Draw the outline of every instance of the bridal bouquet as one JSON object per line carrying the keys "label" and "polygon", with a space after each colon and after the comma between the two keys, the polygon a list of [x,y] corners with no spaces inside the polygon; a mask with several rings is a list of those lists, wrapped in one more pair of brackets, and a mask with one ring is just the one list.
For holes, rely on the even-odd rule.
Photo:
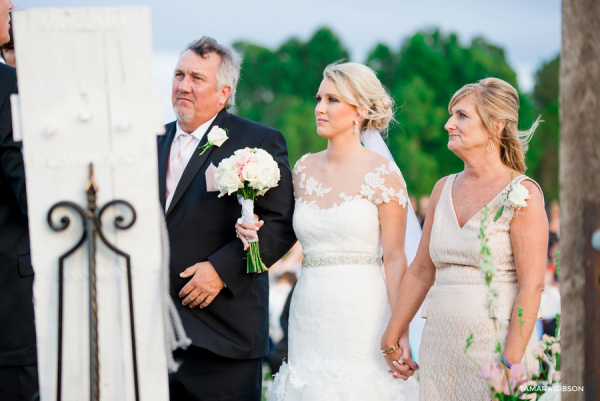
{"label": "bridal bouquet", "polygon": [[[277,186],[280,178],[280,171],[277,163],[269,153],[262,149],[256,148],[246,148],[238,150],[230,157],[225,159],[220,162],[215,175],[215,186],[220,192],[219,196],[237,194],[238,200],[242,206],[242,216],[240,224],[246,221],[256,223],[254,216],[254,201],[257,196],[264,195],[269,189]],[[268,270],[260,258],[258,238],[247,238],[249,245],[247,253],[247,273],[261,273]]]}

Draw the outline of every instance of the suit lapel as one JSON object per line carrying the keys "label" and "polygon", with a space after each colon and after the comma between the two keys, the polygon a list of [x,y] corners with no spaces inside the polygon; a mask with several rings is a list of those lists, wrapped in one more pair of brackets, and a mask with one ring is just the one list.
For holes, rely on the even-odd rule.
{"label": "suit lapel", "polygon": [[172,123],[171,128],[163,135],[158,138],[158,163],[159,185],[159,198],[163,211],[165,210],[166,198],[166,180],[170,151],[174,137],[176,133],[176,123]]}
{"label": "suit lapel", "polygon": [[[194,153],[186,166],[176,189],[168,210],[166,214],[167,217],[181,198],[208,158],[215,147],[211,146],[206,152],[200,156],[200,150],[198,149],[194,150]],[[226,124],[230,114],[224,109],[219,112],[219,113],[213,122],[209,127],[200,142],[199,146],[202,146],[207,143],[207,136],[214,125],[218,126],[222,128],[226,128]],[[165,174],[165,188],[166,186],[166,172]]]}

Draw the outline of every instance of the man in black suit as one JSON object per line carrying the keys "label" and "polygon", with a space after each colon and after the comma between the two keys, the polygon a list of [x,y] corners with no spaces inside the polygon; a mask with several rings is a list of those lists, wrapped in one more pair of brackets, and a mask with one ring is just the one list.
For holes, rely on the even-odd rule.
{"label": "man in black suit", "polygon": [[[256,200],[255,211],[266,223],[259,233],[259,243],[263,261],[268,267],[276,262],[291,248],[295,241],[292,225],[293,203],[293,190],[286,145],[283,135],[277,130],[228,113],[227,109],[234,104],[236,87],[240,71],[240,58],[234,51],[205,36],[187,47],[180,57],[173,76],[172,99],[177,121],[166,125],[166,134],[158,138],[159,178],[160,201],[165,211],[171,247],[171,294],[178,308],[186,333],[193,343],[187,350],[178,350],[174,356],[183,362],[178,372],[170,376],[170,400],[261,400],[262,358],[268,354],[268,275],[246,273],[246,257],[241,241],[236,238],[235,223],[242,212],[235,195],[218,198],[219,193],[214,187],[214,174],[220,161],[244,147],[259,147],[270,153],[278,163],[281,173],[279,185]],[[201,156],[199,148],[207,143],[207,134],[216,127],[228,130],[228,138],[220,147],[212,146]]]}
{"label": "man in black suit", "polygon": [[[0,401],[32,400],[38,391],[37,362],[34,316],[32,297],[33,271],[30,258],[24,167],[21,149],[21,145],[13,141],[10,101],[10,95],[16,92],[17,82],[15,69],[4,64],[0,64]],[[9,0],[0,0],[0,46],[9,41],[8,26],[10,20],[8,12],[13,6]]]}

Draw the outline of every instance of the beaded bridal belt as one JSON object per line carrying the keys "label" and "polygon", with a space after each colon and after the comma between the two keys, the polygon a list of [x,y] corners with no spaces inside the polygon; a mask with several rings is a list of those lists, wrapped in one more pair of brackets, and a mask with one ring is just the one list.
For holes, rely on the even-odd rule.
{"label": "beaded bridal belt", "polygon": [[368,265],[381,267],[382,263],[381,258],[374,256],[363,256],[341,255],[339,256],[315,257],[305,257],[302,261],[302,267],[334,266],[337,265]]}

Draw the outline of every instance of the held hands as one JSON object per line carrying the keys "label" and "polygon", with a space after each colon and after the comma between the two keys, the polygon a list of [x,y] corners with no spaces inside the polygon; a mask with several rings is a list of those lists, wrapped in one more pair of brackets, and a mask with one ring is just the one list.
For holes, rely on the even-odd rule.
{"label": "held hands", "polygon": [[[408,336],[402,336],[398,342],[399,349],[388,355],[384,356],[386,362],[390,368],[388,372],[394,376],[394,378],[399,378],[405,380],[414,375],[415,371],[419,369],[418,364],[412,359],[412,355],[408,338]],[[382,345],[382,349],[387,347]],[[381,344],[384,344],[383,339]],[[389,342],[388,340],[385,344]]]}
{"label": "held hands", "polygon": [[188,268],[179,275],[183,278],[193,277],[182,289],[179,293],[179,297],[183,299],[182,304],[191,308],[198,306],[202,309],[209,305],[219,293],[224,286],[223,282],[211,263],[207,261],[196,264]]}
{"label": "held hands", "polygon": [[242,242],[244,246],[244,252],[248,249],[249,245],[246,237],[253,238],[258,238],[257,231],[264,225],[264,221],[258,221],[259,217],[254,213],[254,218],[259,222],[255,224],[246,221],[241,225],[236,223],[235,227],[239,238]]}

